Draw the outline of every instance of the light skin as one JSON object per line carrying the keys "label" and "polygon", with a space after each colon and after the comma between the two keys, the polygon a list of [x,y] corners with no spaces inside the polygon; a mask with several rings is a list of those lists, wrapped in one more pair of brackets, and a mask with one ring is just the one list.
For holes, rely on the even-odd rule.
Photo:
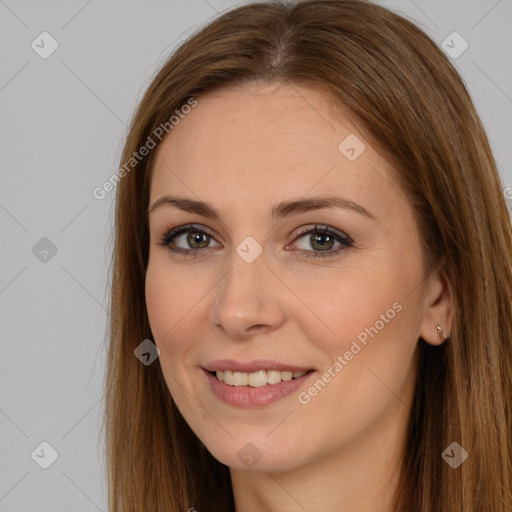
{"label": "light skin", "polygon": [[[146,302],[152,333],[160,352],[160,362],[168,388],[183,417],[215,458],[230,467],[237,512],[266,511],[293,512],[342,510],[346,512],[391,511],[392,494],[398,481],[394,473],[404,442],[417,374],[418,338],[438,345],[437,324],[448,334],[452,324],[452,296],[450,284],[441,270],[425,274],[418,233],[408,201],[394,182],[390,166],[348,120],[334,115],[323,93],[313,88],[284,85],[255,84],[202,95],[197,105],[158,147],[150,191],[150,206],[166,194],[207,202],[219,211],[219,220],[163,204],[149,214],[150,253],[146,279]],[[315,369],[317,373],[301,391],[306,392],[330,367],[334,377],[306,404],[299,402],[297,392],[263,407],[243,408],[223,403],[211,391],[202,366],[216,359],[247,361],[263,358]],[[321,208],[272,219],[272,207],[281,202],[327,196],[341,197],[363,207],[371,216],[349,208]],[[403,307],[348,361],[344,356],[355,339],[397,303]],[[171,228],[193,223],[189,233],[205,230],[204,238],[179,234],[170,245],[199,254],[195,258],[173,253],[160,242]],[[354,162],[347,159],[337,146],[353,133],[367,146]],[[248,237],[252,237],[264,251],[250,264],[235,249]],[[237,454],[249,442],[262,457],[249,468]],[[321,230],[326,228],[353,241],[347,248]],[[340,354],[347,363],[339,373],[331,368]],[[331,253],[325,257],[305,257],[313,252]],[[299,231],[318,230],[299,237]],[[324,244],[315,243],[315,233]]]}

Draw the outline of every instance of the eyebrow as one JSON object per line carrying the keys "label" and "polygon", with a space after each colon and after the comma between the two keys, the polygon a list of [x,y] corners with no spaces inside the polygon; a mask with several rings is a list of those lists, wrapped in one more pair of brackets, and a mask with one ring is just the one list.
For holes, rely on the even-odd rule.
{"label": "eyebrow", "polygon": [[[274,220],[290,216],[299,213],[328,208],[340,208],[353,211],[373,220],[376,220],[375,216],[362,206],[350,200],[334,196],[327,197],[314,197],[306,199],[300,199],[283,202],[276,204],[272,209],[271,216]],[[194,200],[187,198],[167,195],[159,198],[149,209],[149,213],[153,212],[164,205],[170,205],[187,212],[196,213],[204,217],[219,220],[221,217],[219,211],[212,205],[206,202]]]}

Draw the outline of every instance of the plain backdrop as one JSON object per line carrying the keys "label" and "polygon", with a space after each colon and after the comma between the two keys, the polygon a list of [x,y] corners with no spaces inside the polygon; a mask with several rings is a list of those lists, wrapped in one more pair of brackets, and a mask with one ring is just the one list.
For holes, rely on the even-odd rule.
{"label": "plain backdrop", "polygon": [[[56,512],[108,510],[101,424],[104,404],[105,335],[108,316],[107,277],[114,191],[100,201],[91,193],[118,169],[125,128],[154,71],[181,41],[221,11],[243,3],[227,0],[78,0],[58,1],[0,0],[0,221],[1,225],[0,278],[1,352],[0,369],[0,512]],[[453,61],[467,85],[486,127],[505,187],[512,186],[512,146],[510,142],[512,111],[512,0],[403,0],[391,2],[380,2],[419,24],[440,46],[455,31],[468,43],[468,49]],[[57,49],[50,56],[41,57],[58,43]],[[458,36],[453,45],[465,44]]]}

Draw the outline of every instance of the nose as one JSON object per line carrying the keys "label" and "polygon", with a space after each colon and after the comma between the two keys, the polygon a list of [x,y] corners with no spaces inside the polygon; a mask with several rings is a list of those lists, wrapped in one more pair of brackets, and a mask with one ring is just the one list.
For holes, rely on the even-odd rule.
{"label": "nose", "polygon": [[235,252],[233,256],[231,268],[215,289],[217,294],[209,316],[211,324],[218,330],[222,330],[225,335],[233,339],[242,340],[249,339],[254,333],[261,334],[268,333],[277,329],[284,323],[285,317],[284,305],[286,288],[280,280],[275,276],[276,270],[270,270],[264,251],[253,263],[248,263]]}

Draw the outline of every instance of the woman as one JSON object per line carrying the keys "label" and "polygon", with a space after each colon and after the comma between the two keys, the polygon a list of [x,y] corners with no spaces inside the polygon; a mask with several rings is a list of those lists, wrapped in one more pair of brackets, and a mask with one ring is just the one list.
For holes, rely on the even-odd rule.
{"label": "woman", "polygon": [[324,510],[402,512],[472,511],[503,512],[512,510],[512,229],[497,170],[484,130],[462,80],[437,46],[416,25],[383,8],[361,0],[307,0],[287,5],[268,3],[245,5],[220,16],[179,47],[154,78],[138,108],[126,140],[118,181],[112,285],[112,310],[106,408],[110,511]]}

